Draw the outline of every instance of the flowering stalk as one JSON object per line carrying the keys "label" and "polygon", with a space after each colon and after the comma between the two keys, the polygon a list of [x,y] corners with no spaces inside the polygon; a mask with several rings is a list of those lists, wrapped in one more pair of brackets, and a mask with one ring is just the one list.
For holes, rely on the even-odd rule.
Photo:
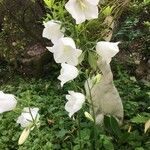
{"label": "flowering stalk", "polygon": [[[46,24],[45,22],[45,28],[43,32],[43,36],[51,40],[54,45],[51,47],[47,47],[48,50],[53,53],[54,59],[56,63],[60,63],[62,67],[58,78],[61,82],[61,87],[68,82],[72,81],[78,76],[79,72],[76,66],[82,62],[81,60],[85,60],[90,67],[90,71],[93,73],[97,72],[98,66],[98,58],[102,58],[101,59],[103,65],[106,63],[108,67],[111,61],[111,60],[119,51],[118,46],[119,42],[113,43],[115,42],[106,42],[105,37],[99,37],[104,40],[99,42],[99,38],[95,42],[88,40],[88,27],[90,22],[85,23],[86,20],[90,20],[98,18],[98,10],[99,12],[98,5],[101,0],[69,0],[65,5],[66,10],[68,11],[75,20],[77,25],[74,26],[71,22],[72,28],[64,28],[67,30],[62,30],[63,28],[60,24],[65,25],[58,21],[53,22],[53,20],[50,21]],[[106,103],[102,95],[99,96],[96,92],[97,97],[93,97],[93,91],[100,89],[103,93],[103,86],[101,89],[101,83],[95,83],[91,85],[90,81],[87,80],[87,87],[89,99],[90,109],[92,113],[93,119],[94,138],[92,142],[93,149],[97,149],[96,147],[98,135],[97,137],[97,129],[96,125],[98,122],[102,123],[104,117],[97,118],[98,115],[103,116],[106,114],[110,114],[115,111],[109,111],[109,108],[104,109],[102,105],[104,103]],[[75,87],[75,91],[69,90],[66,96],[67,103],[65,105],[65,109],[68,113],[69,117],[72,118],[82,107],[85,100],[85,96],[81,93],[77,92],[76,86],[74,83]],[[82,148],[81,135],[80,116],[77,117],[79,130],[78,130],[80,149]],[[96,109],[102,108],[105,111],[99,112]],[[77,48],[83,48],[84,52]],[[104,70],[98,70],[102,72],[106,69],[107,68],[103,68]],[[102,102],[98,101],[101,96]],[[56,30],[53,33],[52,27]],[[106,85],[105,79],[103,85]],[[111,102],[109,107],[113,106]],[[111,9],[109,15],[111,15]],[[88,59],[84,59],[85,56]],[[115,110],[117,108],[111,108]],[[114,101],[118,101],[118,99]],[[51,18],[56,19],[57,18]],[[111,38],[111,36],[108,37]],[[107,91],[107,85],[106,88]],[[107,18],[102,18],[105,19]],[[107,108],[107,103],[106,106]]]}
{"label": "flowering stalk", "polygon": [[79,142],[80,150],[82,150],[81,135],[81,128],[80,119],[80,115],[78,113],[77,121],[78,119],[78,124],[79,132],[78,130]]}
{"label": "flowering stalk", "polygon": [[89,97],[91,105],[89,106],[93,106],[90,108],[92,108],[92,112],[94,123],[95,125],[96,123],[95,114],[93,101],[92,98],[91,89],[89,85],[89,81],[87,79],[87,84],[89,92],[89,96],[91,97]]}
{"label": "flowering stalk", "polygon": [[94,106],[92,98],[91,90],[88,79],[87,81],[87,85],[89,93],[89,97],[91,105],[89,106],[91,106],[92,114],[94,122],[93,126],[94,130],[94,139],[93,143],[95,150],[96,148],[96,143],[97,139],[96,130],[96,116],[95,118],[96,114],[95,116]]}
{"label": "flowering stalk", "polygon": [[[80,150],[82,150],[82,146],[81,137],[81,124],[80,117],[80,113],[78,113],[77,118],[78,123],[77,121],[78,129],[79,129],[78,132],[79,142]],[[74,81],[72,82],[74,87],[75,91],[77,91],[76,82]]]}

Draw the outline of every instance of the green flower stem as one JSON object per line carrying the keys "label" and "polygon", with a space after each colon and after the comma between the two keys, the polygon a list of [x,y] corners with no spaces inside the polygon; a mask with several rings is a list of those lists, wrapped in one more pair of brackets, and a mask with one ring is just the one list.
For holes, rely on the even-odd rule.
{"label": "green flower stem", "polygon": [[94,139],[93,146],[94,144],[94,149],[96,149],[97,133],[96,132],[96,121],[95,117],[94,104],[93,103],[91,91],[88,80],[87,79],[87,84],[89,92],[90,100],[91,104],[92,114],[94,122],[93,126],[94,130]]}
{"label": "green flower stem", "polygon": [[92,108],[92,113],[94,121],[94,124],[96,124],[95,114],[93,101],[92,98],[91,90],[89,84],[88,80],[87,79],[87,84],[89,92],[90,100]]}
{"label": "green flower stem", "polygon": [[[78,129],[79,142],[80,150],[82,150],[81,136],[81,128],[80,119],[80,115],[78,113],[77,120],[78,122],[77,123],[78,127],[79,131]],[[77,88],[76,83],[77,82],[73,81],[73,85],[76,92],[77,90]]]}
{"label": "green flower stem", "polygon": [[80,119],[80,115],[78,113],[78,119],[77,117],[78,121],[78,125],[79,131],[78,129],[79,142],[80,150],[82,150],[81,135],[81,128]]}

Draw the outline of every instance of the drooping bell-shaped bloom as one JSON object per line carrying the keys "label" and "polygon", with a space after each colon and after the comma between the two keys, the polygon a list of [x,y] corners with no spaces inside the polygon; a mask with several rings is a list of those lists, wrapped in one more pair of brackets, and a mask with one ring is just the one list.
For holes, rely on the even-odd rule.
{"label": "drooping bell-shaped bloom", "polygon": [[17,102],[14,95],[10,94],[6,94],[1,91],[0,92],[0,113],[1,113],[13,110],[16,106]]}
{"label": "drooping bell-shaped bloom", "polygon": [[76,92],[72,91],[68,91],[68,93],[70,94],[66,95],[66,98],[68,101],[65,106],[65,110],[69,113],[69,117],[72,117],[74,114],[75,113],[81,109],[83,104],[85,101],[85,96],[81,93]]}
{"label": "drooping bell-shaped bloom", "polygon": [[61,64],[62,70],[61,68],[60,75],[59,74],[58,78],[61,82],[61,86],[62,88],[65,83],[74,79],[78,76],[79,72],[77,68],[74,66],[64,63]]}
{"label": "drooping bell-shaped bloom", "polygon": [[61,22],[54,20],[50,20],[52,21],[49,21],[45,23],[44,24],[45,27],[43,31],[42,36],[52,41],[53,44],[57,42],[57,41],[65,35],[63,34],[64,30],[63,27],[61,30]]}
{"label": "drooping bell-shaped bloom", "polygon": [[82,50],[77,49],[75,43],[73,39],[68,37],[63,37],[65,38],[61,38],[56,42],[58,43],[55,43],[53,47],[47,47],[48,50],[53,53],[54,59],[56,62],[57,63],[65,63],[75,66],[78,64],[78,59],[82,52]]}
{"label": "drooping bell-shaped bloom", "polygon": [[40,116],[38,112],[39,110],[39,108],[33,108],[25,107],[23,110],[23,111],[19,117],[18,116],[17,123],[19,124],[23,127],[25,128],[30,126],[32,124],[37,124],[38,126],[39,118]]}
{"label": "drooping bell-shaped bloom", "polygon": [[114,57],[119,51],[119,47],[118,46],[119,42],[112,42],[100,41],[99,43],[98,41],[96,48],[96,52],[102,57],[102,61],[105,61],[108,65],[111,61],[112,57]]}
{"label": "drooping bell-shaped bloom", "polygon": [[98,6],[97,6],[99,2],[99,0],[70,0],[66,3],[65,7],[66,9],[72,16],[76,21],[76,24],[79,24],[85,21],[85,20],[89,20],[93,19],[98,18]]}

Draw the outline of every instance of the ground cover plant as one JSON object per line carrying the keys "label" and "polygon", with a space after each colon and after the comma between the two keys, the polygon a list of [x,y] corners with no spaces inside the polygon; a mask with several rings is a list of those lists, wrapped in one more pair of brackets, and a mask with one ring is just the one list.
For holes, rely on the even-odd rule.
{"label": "ground cover plant", "polygon": [[[77,131],[78,129],[78,125],[67,117],[67,113],[64,109],[65,99],[65,95],[68,89],[61,90],[59,83],[56,79],[52,81],[55,77],[50,76],[45,79],[31,79],[23,79],[18,76],[13,80],[6,83],[8,84],[3,84],[1,87],[5,92],[10,93],[16,93],[17,98],[19,104],[18,108],[13,112],[9,112],[1,115],[0,137],[0,149],[21,149],[19,150],[28,149],[46,149],[78,149],[79,144],[79,140]],[[145,118],[149,112],[148,108],[149,104],[149,87],[145,86],[137,81],[132,80],[128,74],[120,67],[117,71],[119,73],[116,78],[115,82],[120,92],[120,94],[123,100],[125,112],[125,120],[123,125],[121,128],[122,135],[124,135],[123,141],[119,140],[113,133],[103,129],[99,128],[101,135],[99,139],[100,145],[100,149],[104,149],[108,150],[113,149],[118,149],[122,150],[127,149],[148,150],[150,145],[149,136],[148,134],[144,134],[144,128]],[[40,108],[41,120],[40,118],[41,124],[39,130],[34,130],[30,135],[27,140],[22,146],[18,146],[18,139],[22,130],[16,122],[16,119],[21,112],[24,107],[28,105],[28,98],[30,106],[32,106]],[[90,144],[90,139],[94,136],[88,134],[91,128],[91,123],[87,121],[84,115],[82,115],[81,128],[81,135],[82,139],[83,149],[88,149]],[[68,85],[67,88],[71,88],[72,85]],[[124,86],[121,85],[123,82]],[[128,130],[131,128],[130,132]]]}
{"label": "ground cover plant", "polygon": [[[150,144],[149,135],[150,122],[149,111],[150,101],[149,84],[137,81],[133,74],[129,75],[122,64],[115,60],[112,64],[114,71],[111,70],[110,63],[112,59],[119,51],[119,46],[120,42],[110,42],[115,26],[115,21],[121,14],[127,3],[126,1],[114,1],[114,3],[107,1],[102,2],[98,0],[93,1],[85,0],[54,1],[48,0],[44,0],[47,9],[47,13],[43,20],[44,26],[42,36],[50,41],[44,46],[53,54],[53,58],[57,65],[50,76],[48,74],[46,78],[38,79],[21,78],[20,76],[14,76],[13,80],[3,83],[1,87],[0,98],[0,108],[1,134],[0,143],[1,149],[80,149],[89,149],[93,150],[104,149],[136,149],[149,149]],[[142,5],[148,5],[150,1],[142,1]],[[12,128],[8,131],[6,128]]]}

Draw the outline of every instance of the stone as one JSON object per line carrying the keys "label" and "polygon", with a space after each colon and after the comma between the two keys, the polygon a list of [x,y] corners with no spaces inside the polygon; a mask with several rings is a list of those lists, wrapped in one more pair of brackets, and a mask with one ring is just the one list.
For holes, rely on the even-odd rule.
{"label": "stone", "polygon": [[45,67],[46,66],[51,62],[51,53],[44,47],[46,46],[42,46],[42,45],[38,43],[36,44],[35,44],[27,48],[25,54],[24,54],[22,59],[21,57],[19,61],[19,65],[20,67],[18,68],[19,72],[25,75],[30,76],[38,76],[42,75],[46,72]]}

